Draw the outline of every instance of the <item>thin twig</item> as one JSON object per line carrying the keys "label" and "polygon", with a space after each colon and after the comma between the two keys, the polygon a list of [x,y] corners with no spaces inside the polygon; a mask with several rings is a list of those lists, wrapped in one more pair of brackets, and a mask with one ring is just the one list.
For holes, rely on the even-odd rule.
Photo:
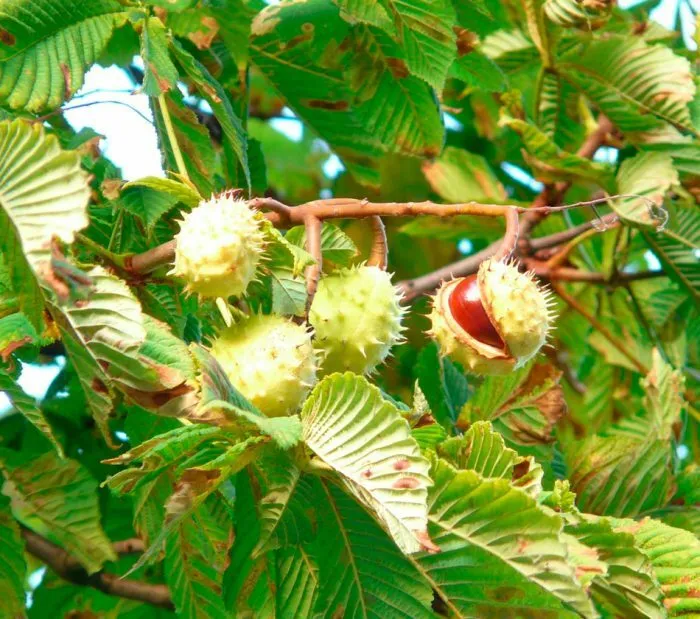
{"label": "thin twig", "polygon": [[596,229],[589,229],[568,242],[547,261],[547,265],[550,270],[554,271],[565,263],[572,251],[579,245],[598,233]]}
{"label": "thin twig", "polygon": [[82,233],[78,232],[75,236],[76,241],[77,241],[89,249],[94,253],[106,259],[111,265],[119,267],[123,267],[124,261],[124,257],[105,248]]}
{"label": "thin twig", "polygon": [[166,585],[149,583],[124,578],[102,571],[90,574],[71,556],[62,548],[32,531],[23,527],[21,530],[28,552],[42,561],[60,577],[73,584],[80,586],[89,586],[109,595],[138,601],[168,609],[174,609],[169,590]]}
{"label": "thin twig", "polygon": [[556,368],[560,370],[564,378],[572,389],[582,396],[586,391],[586,385],[579,380],[571,366],[562,357],[562,352],[550,346],[544,346],[542,350]]}
{"label": "thin twig", "polygon": [[[261,209],[267,208],[270,212],[265,213],[266,218],[275,226],[283,229],[298,225],[305,225],[309,216],[321,221],[336,218],[358,219],[376,216],[407,217],[422,215],[433,215],[446,217],[464,214],[506,218],[507,232],[501,244],[513,242],[518,234],[511,229],[517,222],[516,214],[524,209],[508,205],[484,204],[472,202],[445,205],[432,202],[384,203],[371,203],[366,200],[348,199],[339,199],[317,200],[294,207],[290,207],[270,198],[257,198],[251,201],[253,207]],[[147,273],[173,260],[175,251],[175,241],[173,240],[140,254],[129,255],[124,259],[125,269],[135,274]],[[503,250],[504,254],[510,253],[514,247],[504,246]]]}
{"label": "thin twig", "polygon": [[608,340],[610,344],[614,347],[624,356],[637,368],[639,372],[645,375],[648,373],[648,369],[628,351],[624,344],[599,320],[574,297],[567,292],[560,284],[552,281],[551,285],[555,292],[573,309],[581,315],[598,331]]}
{"label": "thin twig", "polygon": [[307,295],[306,308],[305,314],[307,317],[317,289],[322,267],[321,234],[322,228],[322,224],[320,220],[312,215],[308,215],[304,223],[306,234],[306,250],[314,258],[315,262],[307,267],[305,273]]}
{"label": "thin twig", "polygon": [[476,272],[483,261],[491,257],[498,251],[502,244],[500,240],[493,243],[486,248],[473,255],[421,276],[413,279],[397,282],[397,288],[403,292],[402,302],[409,303],[418,297],[433,291],[443,282],[454,277],[463,277]]}
{"label": "thin twig", "polygon": [[633,272],[620,272],[611,277],[603,273],[594,272],[568,267],[560,267],[552,268],[545,262],[525,257],[522,261],[526,268],[539,277],[551,281],[560,281],[583,282],[614,285],[621,284],[623,285],[628,282],[666,276],[665,272],[661,270]]}
{"label": "thin twig", "polygon": [[373,234],[373,240],[367,263],[368,266],[375,266],[384,271],[387,267],[388,261],[388,246],[385,227],[380,216],[372,216],[371,223]]}
{"label": "thin twig", "polygon": [[[445,277],[466,275],[471,270],[473,261],[478,255],[479,261],[494,255],[499,258],[511,255],[518,239],[517,214],[527,212],[529,208],[510,205],[471,203],[440,204],[429,201],[400,203],[375,203],[365,200],[337,198],[313,201],[294,207],[290,207],[270,198],[256,198],[252,203],[257,208],[266,208],[271,211],[264,214],[275,227],[286,228],[296,225],[304,225],[309,215],[321,221],[329,219],[360,219],[378,216],[389,217],[409,217],[425,215],[448,217],[459,215],[471,215],[491,217],[504,217],[506,221],[506,233],[502,239],[479,254],[429,274],[426,279],[414,280],[413,284],[407,283],[403,286],[407,294],[407,300],[435,288]],[[134,273],[146,273],[163,264],[172,261],[175,249],[174,240],[143,253],[130,256],[125,262],[126,269]],[[604,202],[608,197],[555,207],[538,207],[544,212],[554,212]],[[585,228],[596,227],[595,222]],[[540,238],[540,247],[546,246]],[[562,233],[557,233],[557,240],[561,238]]]}
{"label": "thin twig", "polygon": [[145,252],[128,256],[124,259],[124,268],[131,273],[140,274],[146,274],[166,264],[173,262],[175,254],[176,240],[173,240],[153,248]]}
{"label": "thin twig", "polygon": [[519,232],[519,220],[518,215],[515,209],[509,209],[504,213],[506,224],[506,228],[505,233],[496,252],[492,256],[494,260],[504,260],[510,257],[514,251],[518,240]]}
{"label": "thin twig", "polygon": [[[552,211],[541,210],[541,207],[550,204],[557,204],[563,199],[571,184],[570,182],[561,181],[547,187],[534,199],[531,211],[523,217],[521,222],[522,246],[526,250],[532,229]],[[613,130],[613,125],[607,117],[601,114],[598,119],[598,126],[583,142],[576,153],[579,157],[591,159],[605,142],[609,133]],[[526,251],[522,253],[530,253]]]}
{"label": "thin twig", "polygon": [[42,122],[56,115],[66,112],[99,104],[109,104],[120,105],[126,107],[138,115],[149,124],[153,126],[153,121],[136,108],[133,106],[125,102],[117,100],[100,100],[96,101],[87,102],[61,108],[54,110],[42,116],[32,119],[32,122]]}
{"label": "thin twig", "polygon": [[504,217],[507,211],[514,209],[523,213],[527,208],[498,204],[484,204],[472,201],[463,203],[443,204],[428,201],[399,203],[395,202],[381,203],[358,199],[332,198],[334,199],[316,200],[291,208],[289,221],[284,221],[283,217],[275,213],[268,213],[268,218],[275,226],[282,227],[293,225],[303,224],[305,217],[310,214],[321,220],[334,219],[360,219],[374,216],[391,217],[410,217],[422,215],[429,215],[441,217],[449,217],[459,215],[476,215],[490,217]]}
{"label": "thin twig", "polygon": [[654,344],[658,349],[663,358],[666,363],[671,363],[662,341],[656,330],[651,324],[645,315],[639,302],[631,286],[628,281],[625,286],[625,287],[630,297],[632,308],[642,326],[646,332],[647,336]]}
{"label": "thin twig", "polygon": [[275,199],[267,197],[261,198],[254,198],[249,201],[249,206],[254,209],[266,209],[279,215],[285,222],[289,220],[291,216],[290,215],[291,208]]}
{"label": "thin twig", "polygon": [[173,153],[178,171],[186,180],[190,181],[188,173],[182,153],[179,146],[170,114],[165,96],[162,92],[158,97],[158,106],[161,112],[167,135],[170,146]]}
{"label": "thin twig", "polygon": [[144,542],[138,538],[132,538],[124,540],[113,542],[113,547],[116,553],[122,555],[143,553],[145,549]]}
{"label": "thin twig", "polygon": [[[561,232],[542,237],[532,238],[529,243],[532,252],[534,252],[556,246],[565,243],[578,236],[582,233],[593,228],[600,230],[607,230],[619,225],[618,217],[613,212],[597,220],[589,221]],[[525,218],[524,216],[521,220],[521,224]]]}

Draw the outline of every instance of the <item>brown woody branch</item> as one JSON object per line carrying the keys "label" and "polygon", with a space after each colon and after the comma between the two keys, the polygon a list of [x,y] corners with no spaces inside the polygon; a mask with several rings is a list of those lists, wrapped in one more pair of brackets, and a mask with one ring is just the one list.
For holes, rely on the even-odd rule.
{"label": "brown woody branch", "polygon": [[663,270],[633,272],[619,272],[610,277],[602,273],[585,271],[580,269],[569,267],[553,267],[545,262],[539,261],[534,259],[526,258],[522,261],[526,267],[539,277],[551,281],[563,281],[597,283],[614,285],[627,283],[633,281],[661,277],[666,275]]}
{"label": "brown woody branch", "polygon": [[113,542],[113,547],[115,552],[120,555],[144,553],[145,546],[142,540],[138,538],[132,538],[125,540]]}
{"label": "brown woody branch", "polygon": [[162,266],[173,262],[175,254],[176,244],[176,240],[174,239],[163,244],[139,254],[127,256],[124,261],[124,269],[129,272],[135,274],[146,274]]}
{"label": "brown woody branch", "polygon": [[373,216],[371,220],[373,235],[373,242],[367,262],[367,266],[375,266],[382,270],[386,270],[388,262],[388,245],[385,227],[380,216]]}
{"label": "brown woody branch", "polygon": [[430,293],[440,286],[441,282],[456,277],[462,277],[476,272],[483,261],[493,256],[501,246],[501,241],[493,243],[478,253],[416,278],[398,282],[397,287],[403,292],[403,302],[407,303],[424,294]]}
{"label": "brown woody branch", "polygon": [[610,213],[597,220],[587,222],[560,232],[543,237],[534,238],[530,239],[529,244],[530,248],[533,253],[543,249],[547,249],[562,244],[566,243],[577,237],[581,234],[593,228],[597,227],[602,230],[606,230],[611,229],[619,224],[617,214]]}
{"label": "brown woody branch", "polygon": [[[161,584],[153,584],[124,578],[102,571],[90,575],[82,565],[62,548],[47,539],[28,529],[22,528],[21,532],[28,552],[42,561],[61,578],[75,585],[92,587],[106,594],[147,603],[155,606],[173,610],[174,608],[168,588]],[[138,552],[138,544],[133,540],[129,540],[120,544],[122,552]],[[118,549],[117,543],[114,550]]]}
{"label": "brown woody branch", "polygon": [[[495,256],[502,244],[500,239],[477,253],[414,279],[401,281],[396,285],[404,292],[404,302],[408,302],[424,294],[431,293],[439,286],[441,282],[456,277],[463,277],[475,273],[482,261]],[[603,217],[596,222],[587,222],[567,230],[531,240],[530,244],[532,251],[538,251],[558,246],[569,241],[601,224],[609,228],[617,221],[617,215],[611,214]]]}
{"label": "brown woody branch", "polygon": [[[271,198],[256,198],[250,202],[254,207],[267,210],[266,217],[274,226],[285,229],[297,225],[305,225],[310,216],[320,221],[330,219],[360,219],[378,216],[391,217],[408,217],[426,215],[445,217],[460,215],[474,215],[490,217],[506,217],[507,232],[503,240],[505,244],[517,238],[517,232],[509,227],[517,225],[517,213],[524,212],[529,209],[509,205],[483,204],[472,202],[453,204],[441,204],[429,201],[400,203],[373,203],[366,200],[337,198],[312,201],[292,208]],[[173,240],[143,253],[129,256],[124,260],[124,269],[133,274],[145,274],[173,261],[177,241]],[[503,251],[504,255],[510,253],[513,248],[504,245]]]}
{"label": "brown woody branch", "polygon": [[307,267],[305,273],[307,295],[305,315],[308,317],[309,311],[317,290],[320,276],[322,269],[322,261],[321,238],[322,224],[320,220],[311,215],[305,219],[306,241],[306,250],[313,258],[315,262]]}

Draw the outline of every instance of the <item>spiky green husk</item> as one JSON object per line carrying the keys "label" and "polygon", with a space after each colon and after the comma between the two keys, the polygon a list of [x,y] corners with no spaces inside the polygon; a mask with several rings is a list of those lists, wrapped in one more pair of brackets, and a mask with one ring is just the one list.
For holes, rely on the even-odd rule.
{"label": "spiky green husk", "polygon": [[254,277],[263,251],[263,234],[260,215],[250,208],[245,200],[237,200],[225,194],[201,203],[183,218],[180,231],[176,238],[175,262],[171,274],[186,279],[186,291],[210,298],[236,296],[243,294]]}
{"label": "spiky green husk", "polygon": [[552,321],[549,293],[541,289],[530,274],[521,274],[514,264],[502,261],[488,260],[481,264],[477,278],[482,304],[493,325],[505,344],[503,350],[478,341],[462,328],[452,317],[449,306],[449,296],[460,280],[453,280],[444,284],[435,295],[431,317],[432,326],[430,334],[437,340],[442,354],[449,356],[473,373],[491,375],[504,374],[523,365],[537,353],[545,342]]}
{"label": "spiky green husk", "polygon": [[531,274],[521,273],[512,262],[489,260],[482,263],[478,273],[478,281],[483,305],[493,324],[503,339],[512,356],[516,357],[518,366],[522,365],[536,354],[545,342],[550,327],[551,317],[549,307],[549,295],[539,287]]}
{"label": "spiky green husk", "polygon": [[385,360],[391,349],[401,338],[401,321],[404,311],[400,304],[401,295],[391,282],[391,275],[376,267],[360,266],[338,270],[321,280],[310,311],[310,322],[315,331],[315,343],[321,354],[321,365],[323,374],[347,371],[363,374],[369,373]]}
{"label": "spiky green husk", "polygon": [[291,414],[296,411],[317,379],[316,373],[317,365],[309,331],[305,328],[279,316],[271,315],[258,315],[249,317],[221,332],[210,351],[223,368],[232,383],[247,399],[267,416],[278,416]]}

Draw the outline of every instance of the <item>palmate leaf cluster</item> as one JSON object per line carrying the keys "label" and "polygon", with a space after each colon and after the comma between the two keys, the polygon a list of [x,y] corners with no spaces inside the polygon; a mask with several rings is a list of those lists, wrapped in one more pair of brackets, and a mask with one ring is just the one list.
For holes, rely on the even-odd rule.
{"label": "palmate leaf cluster", "polygon": [[[625,11],[610,2],[566,0],[287,0],[269,5],[258,0],[5,0],[0,3],[0,386],[10,406],[0,417],[0,617],[641,617],[700,617],[700,409],[698,405],[700,266],[700,102],[696,87],[697,53],[675,32],[648,20],[654,1]],[[600,208],[617,214],[622,225],[585,238],[569,255],[569,265],[610,283],[561,283],[588,315],[558,300],[558,327],[545,351],[525,367],[503,377],[475,378],[440,353],[427,337],[427,300],[419,298],[406,316],[406,339],[374,377],[335,373],[318,382],[296,415],[270,419],[236,390],[207,350],[226,321],[215,303],[187,296],[165,267],[145,275],[129,271],[129,257],[172,240],[182,214],[210,195],[233,188],[295,204],[330,196],[392,200],[531,204],[541,188],[565,186],[572,201],[623,193]],[[120,170],[100,153],[94,131],[73,131],[63,115],[94,64],[121,67],[150,102],[167,177],[122,182]],[[398,279],[416,277],[483,248],[504,234],[501,221],[464,217],[387,221],[391,269]],[[269,227],[263,266],[235,310],[303,317],[306,305],[305,267],[312,263],[302,226],[281,233]],[[362,262],[372,241],[367,221],[325,221],[321,238],[324,273]],[[168,604],[111,595],[92,586],[102,574],[125,576],[149,587],[168,587]],[[70,554],[81,577],[62,578],[29,553],[28,530]],[[58,363],[61,371],[38,402],[17,382],[25,367]],[[544,237],[598,216],[580,209],[547,218],[533,230]],[[604,115],[611,123],[607,152],[593,160],[580,149]],[[141,539],[144,552],[119,554],[118,540]],[[299,129],[300,137],[279,130],[281,117]],[[626,280],[619,275],[658,270],[654,277]],[[326,163],[333,154],[343,171],[329,175]]]}

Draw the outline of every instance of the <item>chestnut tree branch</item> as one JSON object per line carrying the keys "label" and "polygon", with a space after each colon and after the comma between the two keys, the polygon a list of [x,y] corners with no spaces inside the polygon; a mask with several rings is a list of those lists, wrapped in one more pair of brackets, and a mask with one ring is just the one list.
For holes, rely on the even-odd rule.
{"label": "chestnut tree branch", "polygon": [[317,289],[322,268],[321,233],[322,229],[322,223],[319,219],[312,215],[308,215],[304,223],[306,232],[306,251],[314,258],[315,262],[307,267],[305,273],[307,295],[306,308],[306,315],[307,317]]}
{"label": "chestnut tree branch", "polygon": [[[526,208],[509,205],[487,204],[472,202],[452,204],[441,204],[429,201],[400,203],[373,203],[366,200],[338,198],[315,200],[292,208],[271,198],[257,198],[251,201],[252,207],[269,210],[264,216],[276,227],[285,229],[297,225],[305,225],[310,216],[320,221],[328,219],[359,219],[377,216],[400,217],[409,217],[423,215],[446,217],[461,215],[476,215],[490,217],[506,217],[507,232],[503,240],[506,244],[517,239],[517,232],[508,227],[517,225],[517,213],[526,211]],[[124,269],[133,274],[145,274],[173,261],[175,252],[176,241],[173,240],[142,253],[124,257]],[[509,254],[513,248],[503,246],[504,255]]]}
{"label": "chestnut tree branch", "polygon": [[113,542],[113,547],[116,553],[122,555],[143,553],[145,549],[144,542],[138,538],[132,538],[124,540]]}
{"label": "chestnut tree branch", "polygon": [[595,228],[602,230],[611,229],[619,224],[618,218],[615,213],[610,213],[597,220],[586,222],[563,231],[546,236],[530,239],[529,244],[530,248],[533,253],[543,249],[547,249],[567,242],[575,238],[590,229]]}
{"label": "chestnut tree branch", "polygon": [[373,242],[367,262],[367,266],[375,266],[382,270],[386,270],[388,262],[388,246],[385,227],[380,216],[373,216],[371,220],[373,235]]}
{"label": "chestnut tree branch", "polygon": [[[272,198],[267,197],[263,198],[254,198],[248,202],[252,209],[266,209],[277,214],[280,218],[281,221],[286,223],[290,221],[291,217],[290,212],[292,208]],[[289,224],[284,227],[291,227]]]}
{"label": "chestnut tree branch", "polygon": [[[442,282],[453,277],[463,277],[475,273],[481,262],[494,256],[502,245],[502,241],[498,240],[479,252],[419,277],[402,281],[397,284],[404,294],[404,302],[409,302],[422,295],[433,292]],[[532,250],[538,251],[558,246],[571,240],[583,233],[596,227],[604,227],[609,228],[617,223],[617,215],[609,214],[599,220],[587,222],[567,230],[531,240],[530,245]]]}
{"label": "chestnut tree branch", "polygon": [[175,254],[176,244],[176,239],[170,241],[139,254],[134,254],[126,257],[124,261],[124,267],[126,271],[136,274],[146,274],[162,266],[173,262]]}
{"label": "chestnut tree branch", "polygon": [[552,266],[547,263],[526,257],[523,262],[526,267],[539,277],[551,281],[564,281],[597,283],[615,285],[619,284],[623,285],[632,281],[661,277],[667,275],[661,270],[646,271],[634,272],[620,272],[615,274],[609,278],[603,273],[585,271],[576,268]]}
{"label": "chestnut tree branch", "polygon": [[[42,561],[61,578],[75,585],[92,587],[108,595],[130,599],[173,610],[174,606],[168,588],[161,584],[153,584],[135,580],[122,578],[116,575],[102,571],[90,574],[71,556],[62,548],[47,539],[28,529],[23,527],[21,531],[28,552]],[[137,545],[130,540],[128,546],[135,549]]]}

